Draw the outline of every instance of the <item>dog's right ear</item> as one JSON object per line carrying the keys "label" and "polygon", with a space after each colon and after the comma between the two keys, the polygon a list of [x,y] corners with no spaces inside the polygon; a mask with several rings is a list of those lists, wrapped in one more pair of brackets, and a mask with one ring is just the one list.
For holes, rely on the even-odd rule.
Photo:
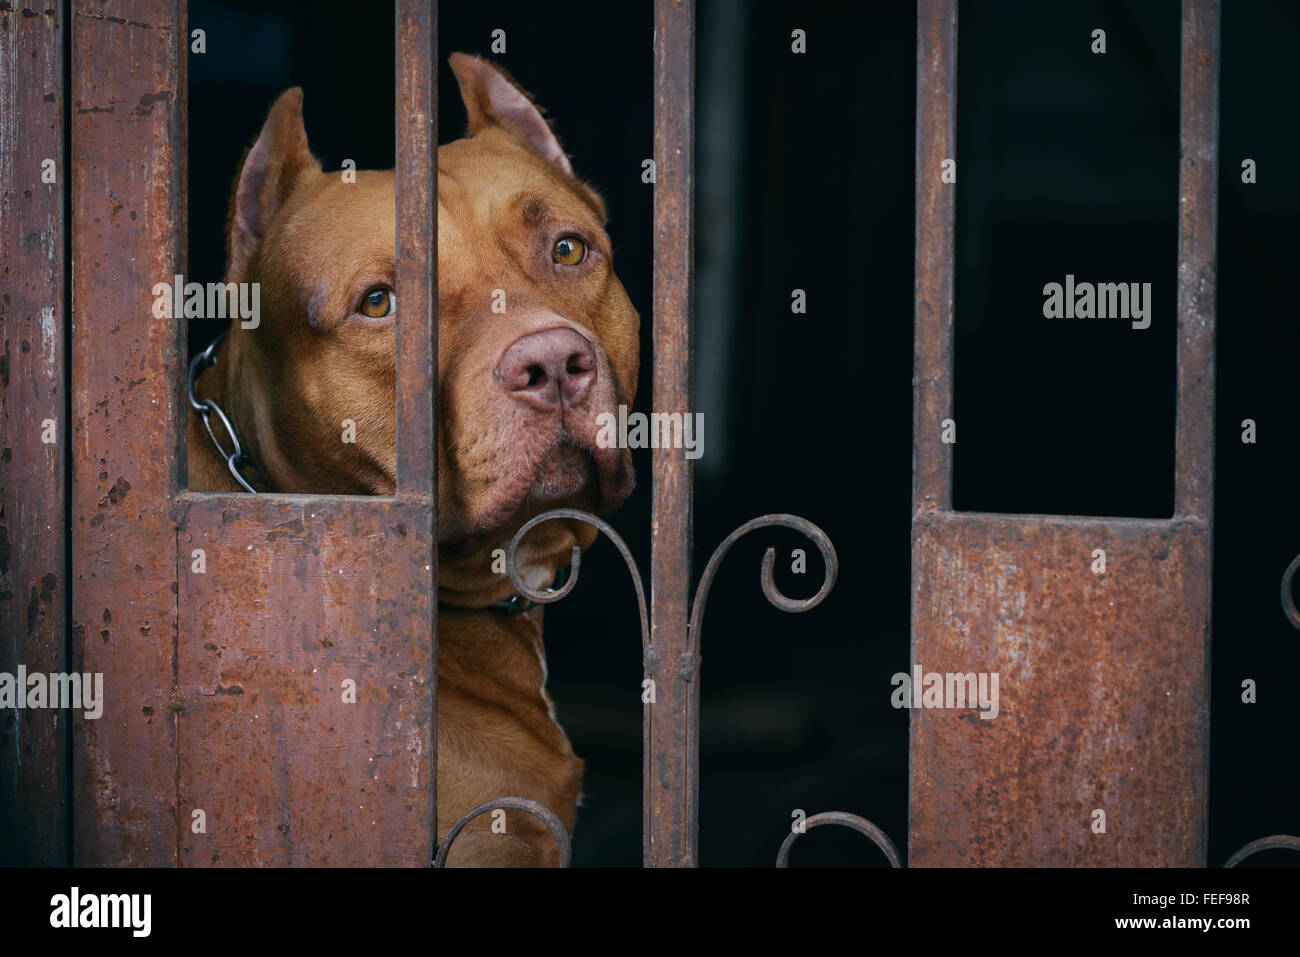
{"label": "dog's right ear", "polygon": [[268,226],[291,192],[299,175],[306,170],[318,172],[322,169],[309,150],[302,114],[302,89],[296,87],[285,91],[276,100],[255,143],[246,154],[232,202],[230,225],[230,258],[228,278],[233,281],[244,277]]}
{"label": "dog's right ear", "polygon": [[449,58],[450,66],[457,79],[469,119],[469,134],[473,135],[488,126],[496,126],[569,176],[573,176],[572,166],[552,128],[529,94],[516,84],[505,71],[479,57],[455,52]]}

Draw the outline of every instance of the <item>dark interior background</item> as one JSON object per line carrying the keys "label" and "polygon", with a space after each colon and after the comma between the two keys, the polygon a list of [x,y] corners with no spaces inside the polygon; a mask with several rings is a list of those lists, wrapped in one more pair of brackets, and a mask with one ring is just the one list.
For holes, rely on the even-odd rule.
{"label": "dark interior background", "polygon": [[[700,1],[698,10],[696,395],[707,424],[705,456],[695,464],[695,576],[731,529],[763,512],[796,512],[823,527],[839,550],[840,583],[821,607],[795,617],[764,602],[756,582],[763,547],[778,547],[778,584],[788,595],[811,595],[822,573],[814,548],[794,534],[757,532],[736,547],[716,580],[704,632],[700,861],[706,865],[771,865],[795,809],[854,811],[880,824],[906,853],[907,714],[889,707],[890,675],[908,667],[914,214],[915,5],[906,3]],[[960,509],[1165,517],[1172,513],[1176,306],[1179,6],[1176,0],[1087,0],[1063,4],[983,0],[960,11],[955,498]],[[1294,473],[1300,336],[1292,281],[1300,200],[1286,158],[1296,156],[1297,73],[1291,48],[1300,8],[1254,0],[1230,0],[1223,25],[1210,864],[1257,836],[1300,831],[1300,773],[1284,741],[1300,724],[1300,638],[1280,614],[1277,583],[1300,544]],[[189,276],[204,283],[223,272],[225,210],[238,163],[278,91],[302,84],[310,143],[326,168],[393,165],[393,20],[382,8],[346,4],[191,0],[190,25],[207,30],[208,53],[189,58]],[[465,116],[444,56],[457,50],[488,54],[494,28],[507,31],[507,53],[496,57],[549,111],[578,171],[605,194],[619,273],[644,321],[640,410],[649,410],[652,191],[640,181],[641,161],[652,155],[652,21],[649,1],[583,6],[579,16],[529,2],[446,3],[440,6],[440,143],[463,134]],[[598,544],[575,594],[547,611],[550,691],[587,772],[574,843],[575,865],[638,865],[641,839],[641,666],[633,590],[612,547]],[[1144,332],[1119,321],[1043,319],[1042,286],[1069,273],[1079,280],[1152,282],[1155,318]],[[794,864],[883,864],[865,840],[825,828],[799,841]],[[638,452],[641,488],[613,521],[648,570],[649,456]],[[790,550],[810,549],[808,574],[789,573]],[[1259,704],[1240,703],[1242,679],[1259,682]],[[190,348],[200,349],[217,330],[193,323]],[[1258,444],[1241,444],[1241,419],[1257,421]],[[1092,29],[1106,29],[1108,53],[1090,54]],[[1241,184],[1240,162],[1257,161],[1258,183]],[[806,290],[808,313],[791,314],[793,289]],[[794,28],[807,31],[807,54],[790,52]]]}

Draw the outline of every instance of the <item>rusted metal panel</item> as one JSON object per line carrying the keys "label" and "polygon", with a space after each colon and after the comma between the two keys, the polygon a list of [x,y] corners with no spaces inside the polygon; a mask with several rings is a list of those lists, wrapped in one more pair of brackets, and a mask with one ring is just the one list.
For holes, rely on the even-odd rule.
{"label": "rusted metal panel", "polygon": [[[16,676],[19,665],[40,674],[66,671],[65,466],[66,433],[64,359],[65,326],[63,186],[67,172],[63,147],[63,7],[21,11],[8,4],[0,13],[0,263],[3,274],[0,299],[0,546],[0,671]],[[16,710],[0,710],[0,864],[60,865],[67,864],[67,722],[74,713],[53,708]]]}
{"label": "rusted metal panel", "polygon": [[419,526],[428,562],[410,569],[411,576],[423,575],[424,593],[414,610],[419,617],[412,632],[412,655],[423,656],[428,669],[429,717],[426,726],[429,834],[437,840],[437,626],[436,603],[438,574],[437,527],[438,478],[435,457],[437,442],[437,201],[437,0],[398,0],[396,34],[397,98],[398,290],[405,320],[398,325],[397,402],[398,499],[422,511]]}
{"label": "rusted metal panel", "polygon": [[[914,666],[926,673],[998,675],[997,716],[988,720],[972,708],[919,708],[910,715],[913,772],[909,859],[914,866],[1202,866],[1209,694],[1204,615],[1209,593],[1206,526],[1193,522],[932,513],[918,516],[914,529]],[[1092,571],[1097,547],[1106,551],[1106,573]],[[1105,813],[1105,834],[1092,831],[1098,808]]]}
{"label": "rusted metal panel", "polygon": [[[692,535],[692,464],[681,449],[660,448],[653,452],[650,642],[646,655],[646,676],[655,682],[656,701],[645,708],[643,860],[646,866],[695,866],[698,822],[698,651],[689,629]],[[693,326],[694,0],[656,0],[655,6],[654,253],[653,282],[653,406],[655,410],[687,412],[692,408]]]}
{"label": "rusted metal panel", "polygon": [[[1218,8],[1217,0],[1189,0],[1184,4],[1176,513],[1170,521],[952,513],[950,448],[940,442],[940,419],[951,415],[953,230],[954,184],[940,184],[938,160],[953,157],[952,133],[955,116],[956,10],[953,0],[922,0],[919,6],[915,476],[913,530],[912,666],[924,673],[999,676],[999,715],[989,720],[970,708],[917,708],[911,719],[910,865],[1204,865],[1206,847],[1210,561],[1213,435],[1214,207],[1216,203]],[[1102,571],[1095,549],[1105,550]]]}
{"label": "rusted metal panel", "polygon": [[103,718],[74,721],[74,852],[80,865],[169,865],[176,861],[175,773],[176,716],[169,706],[176,660],[175,530],[168,501],[182,476],[183,334],[179,324],[152,318],[152,286],[183,270],[185,50],[184,5],[160,0],[125,0],[107,11],[103,4],[77,0],[72,5],[72,211],[77,227],[72,236],[72,474],[73,668],[106,675]]}
{"label": "rusted metal panel", "polygon": [[[432,859],[430,788],[432,669],[429,654],[428,507],[422,503],[321,496],[235,496],[189,493],[181,501],[178,673],[180,860],[184,865],[428,865]],[[204,573],[193,572],[194,549],[203,549]]]}

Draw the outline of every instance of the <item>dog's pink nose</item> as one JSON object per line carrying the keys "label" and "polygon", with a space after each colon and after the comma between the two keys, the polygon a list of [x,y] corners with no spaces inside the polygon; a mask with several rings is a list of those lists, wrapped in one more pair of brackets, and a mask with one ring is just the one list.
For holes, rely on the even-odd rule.
{"label": "dog's pink nose", "polygon": [[591,343],[584,337],[571,329],[552,329],[524,336],[505,350],[495,371],[497,378],[512,396],[540,411],[549,412],[559,408],[561,404],[571,406],[581,403],[591,391],[597,376],[596,355]]}

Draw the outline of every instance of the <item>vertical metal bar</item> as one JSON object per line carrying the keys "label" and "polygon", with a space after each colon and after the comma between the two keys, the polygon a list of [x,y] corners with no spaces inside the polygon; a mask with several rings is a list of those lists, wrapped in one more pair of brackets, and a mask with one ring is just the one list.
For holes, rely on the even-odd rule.
{"label": "vertical metal bar", "polygon": [[396,48],[397,80],[396,154],[399,307],[406,318],[398,325],[397,373],[398,497],[422,503],[427,515],[427,539],[431,544],[427,585],[432,716],[426,728],[432,822],[430,839],[437,845],[437,561],[437,470],[435,462],[437,435],[437,201],[437,0],[398,0]]}
{"label": "vertical metal bar", "polygon": [[1207,688],[1204,705],[1206,733],[1195,743],[1201,834],[1194,861],[1204,867],[1208,844],[1209,695],[1212,599],[1215,366],[1214,362],[1217,289],[1216,239],[1217,235],[1219,144],[1219,77],[1221,22],[1221,0],[1183,0],[1181,37],[1179,215],[1177,403],[1175,433],[1175,521],[1183,520],[1203,531],[1203,550],[1192,557],[1197,566],[1189,578],[1204,581],[1202,607],[1193,609],[1202,615],[1204,640],[1201,667]]}
{"label": "vertical metal bar", "polygon": [[1214,445],[1214,337],[1216,281],[1217,181],[1218,176],[1220,0],[1184,0],[1182,14],[1178,303],[1178,397],[1177,401],[1175,515],[1210,522]]}
{"label": "vertical metal bar", "polygon": [[[21,664],[31,673],[66,672],[65,476],[67,437],[64,349],[65,338],[63,189],[67,171],[63,148],[63,8],[57,5],[33,15],[9,5],[0,14],[0,268],[4,271],[0,307],[0,472],[0,635],[0,670],[14,675]],[[0,712],[0,864],[50,866],[67,864],[67,712],[41,709]]]}
{"label": "vertical metal bar", "polygon": [[74,0],[72,7],[72,286],[72,491],[73,651],[75,671],[105,674],[103,715],[94,721],[74,712],[74,828],[77,865],[171,865],[177,861],[177,712],[173,707],[177,654],[176,528],[169,510],[175,491],[183,485],[183,321],[154,319],[151,288],[184,271],[184,208],[186,4],[169,0],[122,0],[107,15],[102,3]]}
{"label": "vertical metal bar", "polygon": [[[644,863],[648,866],[692,866],[696,865],[698,776],[698,689],[694,679],[699,654],[688,627],[692,540],[692,467],[681,449],[657,449],[653,456],[651,584],[651,645],[647,651],[646,670],[656,687],[656,702],[646,709],[644,784]],[[692,375],[694,87],[694,0],[655,0],[655,24],[654,217],[653,408],[684,412],[692,408]]]}
{"label": "vertical metal bar", "polygon": [[941,442],[941,421],[953,415],[953,295],[955,199],[956,184],[942,182],[942,163],[955,158],[957,50],[957,0],[919,0],[918,7],[916,168],[916,229],[913,507],[916,512],[949,510],[952,500],[952,468],[950,447]]}

